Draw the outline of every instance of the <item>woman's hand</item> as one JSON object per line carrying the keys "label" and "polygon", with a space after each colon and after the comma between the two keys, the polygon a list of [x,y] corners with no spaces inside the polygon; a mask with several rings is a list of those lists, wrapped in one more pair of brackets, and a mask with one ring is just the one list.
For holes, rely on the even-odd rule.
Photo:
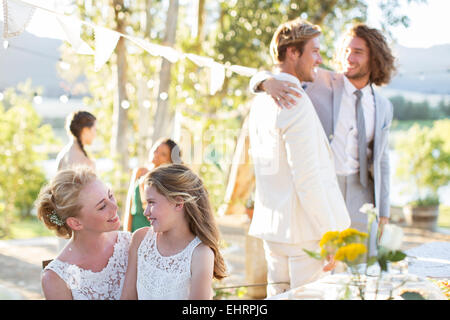
{"label": "woman's hand", "polygon": [[323,267],[323,271],[326,272],[333,270],[336,266],[336,262],[333,255],[328,255],[327,258],[328,263]]}
{"label": "woman's hand", "polygon": [[143,176],[150,171],[145,167],[141,167],[137,169],[136,178],[137,179],[138,179],[142,176]]}
{"label": "woman's hand", "polygon": [[271,77],[261,83],[260,88],[270,95],[275,101],[280,108],[285,108],[289,109],[296,104],[296,100],[292,96],[300,98],[303,96],[295,89],[299,89],[297,85],[289,81],[281,81],[275,79]]}

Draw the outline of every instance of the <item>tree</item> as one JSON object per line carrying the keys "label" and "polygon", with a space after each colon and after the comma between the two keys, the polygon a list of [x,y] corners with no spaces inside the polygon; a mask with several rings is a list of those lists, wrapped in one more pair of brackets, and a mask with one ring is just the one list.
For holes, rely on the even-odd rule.
{"label": "tree", "polygon": [[[117,66],[117,99],[114,104],[113,120],[112,155],[119,158],[119,163],[125,172],[128,168],[128,152],[127,148],[128,138],[127,140],[128,119],[126,103],[129,103],[126,90],[127,76],[127,56],[125,40],[123,37],[120,37],[115,50],[117,56],[116,60]],[[124,6],[123,0],[114,0],[113,2],[114,14],[116,26],[116,32],[125,33],[126,22],[124,13],[126,8]]]}
{"label": "tree", "polygon": [[54,137],[50,125],[42,125],[41,120],[31,104],[35,90],[31,88],[31,82],[29,81],[24,84],[20,84],[17,89],[10,88],[5,90],[3,101],[0,101],[0,171],[4,174],[0,174],[0,238],[8,235],[10,226],[14,218],[18,216],[22,219],[30,216],[34,202],[42,186],[47,181],[40,163],[48,158],[47,149],[50,145],[57,143]]}
{"label": "tree", "polygon": [[411,185],[414,189],[415,196],[417,200],[423,200],[429,197],[437,198],[437,193],[439,188],[448,184],[450,180],[450,147],[447,141],[448,135],[448,130],[450,127],[450,120],[435,121],[433,128],[424,127],[422,128],[417,124],[410,128],[403,136],[399,138],[396,144],[396,149],[399,155],[399,160],[396,173],[399,178],[414,181]]}
{"label": "tree", "polygon": [[[152,143],[162,136],[167,135],[167,128],[170,121],[169,116],[169,91],[171,79],[171,64],[167,59],[162,59],[161,64],[161,68],[159,82],[158,102],[153,127],[154,129]],[[175,43],[175,37],[177,28],[179,4],[177,0],[170,0],[169,8],[167,12],[166,29],[165,37],[163,43],[166,46],[173,46]]]}

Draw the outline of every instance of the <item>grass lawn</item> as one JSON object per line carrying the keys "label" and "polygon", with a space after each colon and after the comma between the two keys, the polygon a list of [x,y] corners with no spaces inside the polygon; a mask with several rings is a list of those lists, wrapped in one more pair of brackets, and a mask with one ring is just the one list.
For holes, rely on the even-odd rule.
{"label": "grass lawn", "polygon": [[392,121],[391,130],[394,131],[406,131],[412,127],[413,125],[417,123],[421,127],[432,127],[435,120],[403,120],[401,121],[395,120]]}
{"label": "grass lawn", "polygon": [[450,206],[440,205],[439,212],[438,222],[438,226],[441,227],[450,228]]}
{"label": "grass lawn", "polygon": [[7,237],[0,240],[19,239],[26,239],[38,237],[52,236],[56,235],[54,233],[46,228],[43,223],[35,218],[20,220],[16,219],[11,225],[11,234]]}

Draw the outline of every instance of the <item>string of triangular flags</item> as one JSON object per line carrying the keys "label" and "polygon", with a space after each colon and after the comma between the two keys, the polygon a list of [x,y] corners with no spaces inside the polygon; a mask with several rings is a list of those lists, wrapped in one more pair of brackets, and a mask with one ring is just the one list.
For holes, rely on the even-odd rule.
{"label": "string of triangular flags", "polygon": [[[128,35],[80,20],[75,17],[59,13],[51,9],[43,7],[42,3],[37,4],[21,0],[3,0],[3,14],[0,13],[0,19],[3,19],[3,35],[4,39],[15,37],[26,31],[38,37],[53,38],[68,42],[78,54],[94,55],[95,71],[99,71],[110,58],[120,38],[123,37],[131,41],[152,55],[162,57],[173,63],[186,58],[201,67],[210,68],[209,93],[212,95],[222,88],[227,70],[245,76],[251,76],[256,73],[256,69],[238,65],[224,65],[211,58],[189,53],[184,53],[170,47],[152,43],[144,39]],[[95,37],[95,50],[80,38],[82,24],[93,28]]]}

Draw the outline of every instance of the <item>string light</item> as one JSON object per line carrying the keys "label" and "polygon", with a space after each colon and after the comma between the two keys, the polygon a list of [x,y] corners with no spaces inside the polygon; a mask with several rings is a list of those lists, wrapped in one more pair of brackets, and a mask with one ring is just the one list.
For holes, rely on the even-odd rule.
{"label": "string light", "polygon": [[165,92],[162,92],[160,95],[160,99],[164,101],[167,100],[168,96],[169,95]]}
{"label": "string light", "polygon": [[149,80],[147,83],[147,87],[150,89],[152,89],[153,88],[155,84],[154,80]]}
{"label": "string light", "polygon": [[130,106],[130,104],[128,100],[122,100],[121,105],[122,108],[124,109],[128,109]]}
{"label": "string light", "polygon": [[59,99],[60,101],[61,102],[65,104],[69,101],[69,99],[67,95],[63,94],[64,95],[61,95]]}
{"label": "string light", "polygon": [[64,70],[69,70],[71,67],[72,66],[68,63],[61,60],[60,59],[59,64],[60,68]]}
{"label": "string light", "polygon": [[34,102],[39,105],[43,102],[43,98],[39,95],[37,94],[36,93],[33,99]]}

